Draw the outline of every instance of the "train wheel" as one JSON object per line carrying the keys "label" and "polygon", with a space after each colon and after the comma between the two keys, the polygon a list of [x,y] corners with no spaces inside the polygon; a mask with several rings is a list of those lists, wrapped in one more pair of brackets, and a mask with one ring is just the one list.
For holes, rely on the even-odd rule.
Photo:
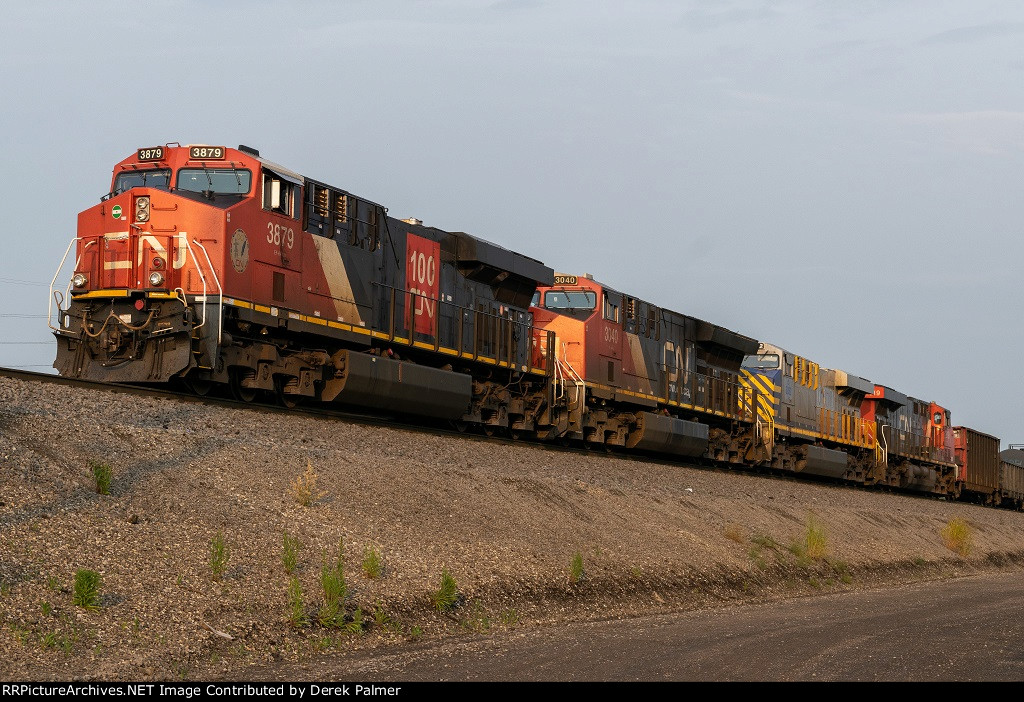
{"label": "train wheel", "polygon": [[275,376],[275,393],[278,403],[282,406],[289,409],[294,408],[300,404],[305,397],[297,393],[290,393],[286,391],[289,384],[298,389],[298,382],[296,378],[283,376]]}
{"label": "train wheel", "polygon": [[231,373],[230,387],[232,396],[237,400],[249,403],[254,401],[258,393],[257,388],[249,388],[242,385],[242,373],[238,372]]}
{"label": "train wheel", "polygon": [[213,388],[213,382],[208,379],[190,378],[185,381],[186,386],[189,390],[189,391],[198,396],[207,396]]}

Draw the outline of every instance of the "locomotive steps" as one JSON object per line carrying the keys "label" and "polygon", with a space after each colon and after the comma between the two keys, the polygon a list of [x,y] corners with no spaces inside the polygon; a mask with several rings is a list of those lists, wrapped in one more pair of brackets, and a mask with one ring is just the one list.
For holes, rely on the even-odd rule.
{"label": "locomotive steps", "polygon": [[[0,651],[8,679],[245,678],[247,667],[341,655],[354,647],[417,646],[446,637],[506,635],[510,628],[549,626],[572,620],[608,618],[957,576],[1024,566],[1024,514],[928,499],[622,458],[552,452],[536,446],[487,444],[426,433],[0,378],[0,460],[5,481],[0,506]],[[323,607],[322,567],[335,562],[342,542],[346,618],[325,626],[317,621]],[[281,556],[284,532],[299,543],[294,574],[303,591],[298,613],[310,620],[297,628],[290,620],[289,581]],[[99,610],[73,605],[74,575],[80,569],[100,573]],[[963,556],[947,548],[941,535],[953,519],[968,524],[973,547]],[[457,607],[440,614],[431,603],[445,569],[455,578]],[[309,464],[317,475],[317,501],[301,506],[292,489]],[[112,467],[109,495],[97,495],[90,463]],[[380,577],[367,578],[361,563],[369,552],[380,554]],[[225,546],[220,577],[210,544],[220,538]],[[358,607],[363,614],[362,626],[352,621]]]}

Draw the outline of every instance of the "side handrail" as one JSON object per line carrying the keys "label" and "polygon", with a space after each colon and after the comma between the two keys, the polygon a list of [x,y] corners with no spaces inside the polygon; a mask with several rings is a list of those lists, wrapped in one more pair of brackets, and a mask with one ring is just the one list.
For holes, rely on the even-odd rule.
{"label": "side handrail", "polygon": [[[203,286],[202,322],[193,329],[198,329],[204,326],[207,320],[206,310],[207,294],[207,285],[206,278],[202,270],[198,260],[188,241],[187,237],[181,236],[189,253],[196,265],[196,268]],[[198,241],[195,242],[200,245]]]}
{"label": "side handrail", "polygon": [[[222,337],[223,307],[223,291],[215,269],[205,247],[197,238],[193,238],[193,241],[203,252],[212,275],[218,289],[219,303],[218,310],[218,346],[220,346]],[[206,324],[206,311],[205,307],[206,301],[206,288],[205,279],[203,279],[204,287],[204,303],[203,324]],[[196,258],[197,268],[202,279],[202,271],[198,261]],[[188,247],[188,242],[186,238],[186,244]],[[192,249],[189,247],[190,254]],[[194,252],[192,257],[195,259]]]}
{"label": "side handrail", "polygon": [[[508,361],[511,365],[511,359],[516,352],[516,329],[524,330],[525,335],[532,337],[535,331],[548,333],[545,329],[498,314],[483,310],[475,310],[471,307],[465,307],[454,302],[398,287],[374,281],[372,285],[380,289],[390,291],[390,304],[388,328],[389,342],[401,337],[395,328],[396,322],[396,302],[400,297],[405,296],[406,315],[410,312],[409,303],[419,299],[435,303],[437,311],[431,332],[435,340],[435,347],[439,343],[440,319],[441,308],[453,310],[453,318],[458,315],[461,325],[467,312],[472,315],[475,323],[480,323],[481,319],[493,320],[499,322],[501,327],[508,330],[513,335],[511,339],[502,340],[497,334],[492,338],[497,347],[492,355],[500,359],[502,343],[507,344]],[[546,364],[551,360],[557,361],[557,353],[551,349],[547,349],[543,358]],[[403,320],[402,333],[411,336],[415,333],[410,314],[410,327],[406,328]],[[463,328],[459,327],[459,352],[463,350]],[[478,349],[475,354],[480,355]]]}
{"label": "side handrail", "polygon": [[[70,242],[60,263],[51,281],[48,298],[47,321],[49,327],[55,331],[59,331],[59,327],[52,325],[52,318],[53,302],[57,300],[56,296],[59,291],[55,289],[56,281],[63,269],[71,249],[77,242],[81,241],[81,237],[74,237]],[[86,249],[97,242],[94,238],[88,242],[82,249],[76,260],[75,269],[77,270]],[[64,299],[68,299],[70,295],[71,282],[70,281],[64,293]],[[60,307],[60,301],[57,301],[58,313],[62,311]]]}
{"label": "side handrail", "polygon": [[585,382],[572,366],[565,358],[565,348],[566,344],[563,341],[563,358],[562,362],[569,371],[570,376],[574,383],[576,390],[576,396],[573,401],[579,403],[581,399],[581,395],[580,391],[582,390],[582,397],[585,397]]}

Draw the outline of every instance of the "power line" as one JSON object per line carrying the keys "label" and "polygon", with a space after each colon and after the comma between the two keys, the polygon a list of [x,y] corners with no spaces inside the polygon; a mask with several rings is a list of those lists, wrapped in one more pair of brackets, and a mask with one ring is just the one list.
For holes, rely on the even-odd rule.
{"label": "power line", "polygon": [[43,286],[47,287],[50,286],[46,283],[35,281],[29,281],[0,277],[0,282],[20,285],[39,286]]}
{"label": "power line", "polygon": [[49,345],[53,343],[52,341],[0,341],[0,344],[7,345]]}

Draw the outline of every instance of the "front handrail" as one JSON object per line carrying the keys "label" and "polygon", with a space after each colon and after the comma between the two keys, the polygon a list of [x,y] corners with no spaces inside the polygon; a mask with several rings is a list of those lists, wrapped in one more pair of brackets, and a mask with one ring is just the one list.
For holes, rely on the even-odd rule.
{"label": "front handrail", "polygon": [[[49,327],[55,331],[59,331],[60,327],[52,325],[52,315],[53,303],[56,299],[56,293],[60,291],[55,289],[56,281],[63,269],[72,247],[83,238],[80,237],[74,237],[70,242],[60,263],[51,281],[49,288],[47,316],[47,322]],[[86,249],[97,242],[94,238],[86,244],[76,259],[75,270],[77,270]],[[70,295],[71,282],[69,282],[64,294],[64,299],[68,299]],[[63,311],[60,307],[60,303],[58,300],[58,313]]]}
{"label": "front handrail", "polygon": [[573,401],[578,407],[581,399],[581,389],[582,391],[582,397],[585,401],[586,393],[586,383],[565,357],[565,351],[566,345],[563,341],[562,358],[561,363],[569,370],[569,374],[574,383],[576,393]]}

